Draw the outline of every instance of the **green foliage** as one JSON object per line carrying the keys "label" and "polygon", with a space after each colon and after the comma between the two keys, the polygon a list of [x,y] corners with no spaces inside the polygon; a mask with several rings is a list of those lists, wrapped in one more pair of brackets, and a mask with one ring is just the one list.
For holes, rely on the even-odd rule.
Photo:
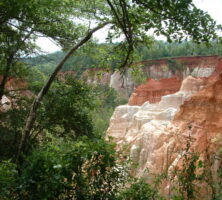
{"label": "green foliage", "polygon": [[155,33],[158,35],[165,35],[167,39],[170,43],[173,40],[182,41],[183,38],[192,40],[196,42],[204,42],[208,41],[217,37],[212,29],[220,29],[221,27],[216,25],[216,23],[208,14],[197,8],[195,6],[190,0],[184,1],[162,0],[164,1],[144,0],[135,0],[134,2],[139,6],[134,9],[138,12],[132,12],[133,19],[139,23],[145,21],[144,26],[145,30],[149,30],[153,28]]}
{"label": "green foliage", "polygon": [[25,118],[26,118],[28,112],[28,108],[31,103],[30,99],[24,98],[19,98],[17,97],[16,103],[16,107],[15,105],[10,109],[4,112],[0,112],[0,128],[1,132],[0,149],[0,160],[7,159],[5,160],[14,158],[15,155],[17,151],[18,147],[19,140],[21,136],[23,127],[24,127]]}
{"label": "green foliage", "polygon": [[199,180],[199,178],[197,174],[197,169],[200,168],[201,168],[201,162],[200,160],[198,164],[197,162],[199,158],[200,157],[196,154],[192,153],[186,153],[184,156],[184,158],[183,165],[181,170],[177,170],[176,173],[178,179],[179,191],[179,195],[174,197],[174,199],[179,199],[183,200],[188,199],[196,199],[197,193],[197,183]]}
{"label": "green foliage", "polygon": [[[210,148],[206,146],[204,160],[198,163],[198,168],[200,168],[202,172],[200,176],[200,180],[208,185],[209,190],[211,194],[211,199],[214,200],[221,200],[222,194],[222,189],[221,191],[222,185],[222,167],[221,169],[222,161],[222,155],[219,148],[217,152],[210,152]],[[214,139],[213,145],[218,145],[218,143],[220,143],[217,137]],[[214,166],[217,165],[215,169],[213,169],[213,165]]]}
{"label": "green foliage", "polygon": [[[162,41],[155,41],[149,46],[144,45],[139,45],[135,50],[135,55],[134,61],[141,61],[145,60],[154,59],[168,58],[168,60],[172,60],[171,57],[188,56],[202,56],[215,55],[222,56],[222,45],[216,41],[212,41],[209,46],[202,44],[197,45],[190,41],[189,42],[185,41],[181,43],[176,43],[174,42],[170,43]],[[107,68],[112,71],[116,69],[120,62],[119,56],[119,52],[115,50],[119,44],[100,44],[94,41],[82,49],[70,58],[64,66],[63,71],[67,71],[72,70],[76,72],[78,77],[87,69],[96,67],[97,68]],[[55,66],[64,55],[64,52],[58,52],[50,54],[35,57],[23,59],[23,61],[34,68],[36,68],[48,76],[51,73]],[[135,74],[143,77],[140,70],[135,69]]]}
{"label": "green foliage", "polygon": [[[82,48],[72,56],[70,58],[64,65],[62,71],[75,71],[78,78],[79,78],[82,73],[86,70],[92,68],[103,68],[108,69],[113,71],[119,64],[120,62],[120,58],[118,58],[119,54],[116,50],[118,44],[98,43],[97,41],[93,41],[91,42],[90,42]],[[58,62],[62,59],[65,54],[65,52],[60,51],[51,54],[36,56],[38,57],[34,57],[23,59],[23,61],[27,63],[29,66],[37,68],[46,75],[49,76],[52,72]]]}
{"label": "green foliage", "polygon": [[127,100],[120,97],[114,89],[106,85],[97,85],[99,86],[95,86],[93,90],[95,95],[97,98],[96,100],[97,104],[96,108],[93,110],[92,115],[94,125],[95,129],[95,132],[97,135],[104,136],[107,129],[109,125],[109,122],[114,110],[118,105],[122,105],[127,103]]}
{"label": "green foliage", "polygon": [[[36,135],[40,134],[44,138],[44,133],[47,131],[59,137],[68,137],[73,139],[83,135],[86,135],[92,137],[94,133],[93,122],[90,114],[96,105],[96,99],[90,87],[79,81],[68,78],[65,82],[60,81],[58,80],[53,86],[49,93],[44,100],[42,106],[37,115],[32,135],[29,139],[29,145],[34,146],[39,139]],[[16,98],[16,104],[10,109],[4,112],[0,112],[0,127],[1,131],[0,150],[0,159],[8,159],[13,158],[16,153],[23,129],[25,125],[25,121],[29,107],[32,102],[32,97],[28,98]]]}
{"label": "green foliage", "polygon": [[[222,26],[217,26],[215,22],[210,16],[194,6],[191,1],[180,2],[176,2],[169,0],[165,0],[162,2],[137,0],[133,1],[125,0],[119,0],[115,1],[111,0],[104,1],[100,0],[79,1],[65,0],[56,0],[52,1],[48,0],[31,1],[17,0],[19,1],[9,0],[10,1],[2,0],[0,5],[1,31],[0,37],[1,47],[0,61],[2,65],[0,70],[5,77],[0,85],[0,98],[2,98],[7,77],[10,76],[11,68],[16,68],[20,58],[31,54],[37,50],[35,42],[38,36],[49,37],[66,49],[70,48],[70,45],[77,43],[81,37],[88,33],[92,22],[110,24],[109,29],[109,34],[107,39],[111,44],[113,39],[118,38],[123,34],[126,38],[116,45],[110,45],[112,53],[107,53],[107,45],[103,44],[99,50],[99,58],[105,58],[103,63],[109,63],[112,69],[119,66],[125,72],[125,67],[132,63],[135,57],[134,50],[141,43],[151,45],[153,38],[148,36],[146,32],[152,28],[157,35],[164,35],[170,41],[174,40],[181,41],[185,38],[187,39],[191,38],[194,42],[208,42],[213,39],[217,39],[216,29],[220,29]],[[87,54],[82,54],[82,59],[92,63],[96,59],[90,60]],[[81,20],[86,23],[80,23]],[[105,56],[110,54],[112,56]],[[50,62],[50,68],[52,67]]]}
{"label": "green foliage", "polygon": [[119,200],[155,200],[153,199],[158,200],[164,199],[158,194],[158,191],[153,188],[152,187],[151,185],[145,182],[141,179],[135,180],[134,178],[134,182],[130,185],[130,187],[120,192],[119,196],[116,198]]}
{"label": "green foliage", "polygon": [[[182,165],[180,169],[176,167],[173,173],[172,180],[173,188],[173,200],[186,200],[199,199],[202,195],[199,190],[201,189],[202,185],[204,185],[207,192],[206,193],[209,198],[217,200],[217,197],[219,193],[218,189],[215,190],[215,186],[218,187],[218,183],[222,180],[219,176],[217,181],[213,180],[213,176],[211,167],[216,160],[214,156],[208,154],[207,149],[209,147],[206,147],[206,154],[204,158],[200,159],[199,154],[191,149],[191,145],[192,141],[190,136],[189,136],[186,147],[184,150],[182,158]],[[219,175],[219,172],[214,171],[215,175]],[[209,156],[214,159],[210,160]],[[220,167],[219,170],[220,172]]]}
{"label": "green foliage", "polygon": [[[48,37],[65,49],[77,43],[81,37],[88,33],[87,29],[85,24],[79,22],[76,18],[80,18],[83,20],[88,19],[89,23],[92,20],[102,20],[97,23],[102,22],[103,17],[106,16],[104,4],[105,2],[94,0],[85,2],[68,0],[56,0],[52,1],[50,0],[28,1],[20,0],[16,1],[12,0],[2,0],[0,6],[0,41],[1,45],[0,54],[0,71],[4,78],[0,84],[0,99],[5,92],[5,85],[8,77],[14,75],[11,71],[16,71],[20,64],[20,61],[24,56],[31,55],[39,50],[35,42],[38,37]],[[96,17],[94,12],[93,14],[91,10],[93,4],[95,9],[101,13],[100,17]],[[103,14],[100,10],[104,11]],[[100,4],[94,4],[96,2]]]}
{"label": "green foliage", "polygon": [[37,117],[37,121],[36,126],[40,128],[63,137],[67,136],[74,137],[74,138],[82,135],[93,136],[93,129],[92,120],[90,117],[90,111],[94,109],[95,103],[95,98],[89,86],[85,85],[83,82],[75,80],[72,78],[67,78],[65,82],[58,81],[54,84],[43,102],[43,105]]}
{"label": "green foliage", "polygon": [[172,73],[174,74],[178,71],[183,71],[184,70],[184,66],[179,62],[175,60],[169,59],[166,61],[168,62],[168,66]]}
{"label": "green foliage", "polygon": [[144,73],[141,66],[136,66],[138,67],[134,67],[131,72],[131,75],[134,82],[138,85],[144,83],[145,83],[145,82],[147,79],[147,77]]}
{"label": "green foliage", "polygon": [[3,200],[11,200],[17,183],[18,174],[16,169],[16,165],[9,161],[4,161],[0,162],[0,199]]}
{"label": "green foliage", "polygon": [[26,81],[28,85],[28,89],[34,93],[36,94],[40,89],[43,85],[46,80],[46,76],[39,70],[36,68],[29,68],[29,71],[28,76],[27,76],[22,79]]}
{"label": "green foliage", "polygon": [[[4,78],[0,85],[0,99],[5,92],[4,87],[9,76],[24,77],[29,76],[29,70],[22,62],[25,56],[33,54],[37,49],[35,42],[38,36],[44,36],[52,39],[66,50],[78,42],[91,28],[91,22],[98,24],[110,21],[108,41],[112,43],[113,39],[118,38],[123,34],[126,38],[117,44],[101,44],[90,43],[67,64],[67,69],[73,69],[80,73],[86,68],[98,66],[105,66],[113,69],[119,66],[123,68],[131,63],[135,57],[134,50],[137,45],[145,42],[150,44],[153,38],[146,36],[146,31],[153,29],[157,35],[161,34],[166,36],[168,40],[175,39],[180,41],[189,34],[195,42],[206,41],[216,38],[215,30],[216,24],[207,14],[198,9],[189,1],[173,1],[169,0],[159,1],[152,0],[148,1],[138,0],[134,1],[122,0],[113,1],[91,0],[86,1],[60,0],[1,0],[0,5],[0,71]],[[106,143],[102,140],[95,137],[91,116],[91,112],[95,106],[96,99],[94,100],[91,89],[78,81],[68,79],[55,82],[47,96],[42,102],[42,107],[38,112],[31,132],[26,136],[28,153],[24,150],[24,163],[16,166],[10,162],[4,161],[0,163],[0,192],[2,199],[59,199],[105,199],[103,200],[114,199],[124,181],[122,168],[117,164],[113,146]],[[13,159],[18,146],[32,99],[14,100],[15,105],[9,110],[0,113],[1,143],[0,148],[1,160]],[[54,66],[63,57],[65,53],[57,53],[52,55],[52,60],[38,63],[37,69],[33,69],[31,73],[32,77],[28,80],[34,84],[30,86],[36,93],[45,79],[43,72],[48,76],[52,71]],[[107,119],[103,120],[102,114],[110,114],[113,108],[121,101],[112,90],[102,91],[102,100],[97,99],[97,103],[101,108],[97,110],[101,113],[98,117],[96,132],[103,132],[107,124]],[[144,182],[138,182],[120,194],[120,198],[129,198],[140,199],[157,197],[157,192]],[[191,160],[190,165],[184,173],[194,175],[190,178],[181,179],[181,182],[187,182],[192,184],[195,179],[195,161]],[[193,186],[189,187],[185,184],[182,188],[188,196],[193,197]],[[19,178],[17,174],[16,167],[19,171]],[[80,23],[82,19],[86,24]],[[86,138],[81,138],[84,134]]]}
{"label": "green foliage", "polygon": [[57,200],[68,199],[86,200],[99,199],[113,199],[120,185],[122,184],[123,178],[121,174],[123,170],[116,162],[116,157],[113,145],[108,144],[102,140],[95,140],[93,141],[83,138],[74,142],[64,142],[61,140],[56,140],[53,144],[48,144],[37,149],[28,157],[23,170],[19,181],[20,183],[18,191],[20,198],[24,200],[53,199]]}
{"label": "green foliage", "polygon": [[156,59],[166,58],[184,56],[202,56],[215,55],[222,56],[222,46],[219,42],[213,41],[210,42],[210,46],[207,46],[201,43],[202,44],[196,44],[191,41],[184,41],[180,43],[173,42],[171,43],[166,42],[162,41],[155,41],[152,45],[148,46],[142,45],[138,46],[137,50],[137,54],[141,55],[141,60]]}

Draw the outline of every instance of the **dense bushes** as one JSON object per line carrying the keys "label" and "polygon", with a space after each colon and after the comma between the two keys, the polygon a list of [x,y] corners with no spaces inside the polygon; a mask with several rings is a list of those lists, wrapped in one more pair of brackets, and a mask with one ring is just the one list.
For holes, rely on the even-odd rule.
{"label": "dense bushes", "polygon": [[86,138],[82,138],[74,142],[57,140],[38,148],[29,156],[27,158],[19,180],[18,190],[17,191],[20,199],[34,200],[41,199],[77,199],[81,200],[104,199],[111,199],[114,197],[119,185],[123,182],[123,178],[121,176],[121,168],[117,165],[115,153],[113,146],[104,142],[103,140],[97,140],[91,141]]}
{"label": "dense bushes", "polygon": [[130,187],[121,191],[117,197],[117,200],[155,200],[159,199],[158,200],[164,199],[158,194],[158,191],[152,187],[152,186],[148,184],[143,180],[142,179],[140,180],[133,179],[134,181],[130,186]]}
{"label": "dense bushes", "polygon": [[12,162],[8,160],[9,161],[4,161],[0,162],[0,199],[5,200],[9,200],[13,199],[13,194],[14,196],[15,189],[17,186],[18,176],[18,172],[16,168],[16,165],[12,163]]}

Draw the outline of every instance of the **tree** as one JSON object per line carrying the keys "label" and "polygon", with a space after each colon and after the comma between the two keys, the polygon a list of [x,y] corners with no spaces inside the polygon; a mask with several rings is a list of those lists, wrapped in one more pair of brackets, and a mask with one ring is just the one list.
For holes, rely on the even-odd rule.
{"label": "tree", "polygon": [[116,153],[114,149],[114,145],[106,142],[100,139],[90,140],[85,137],[79,138],[75,141],[68,140],[68,141],[61,138],[56,138],[51,135],[47,135],[50,142],[44,143],[36,148],[31,154],[27,156],[19,174],[15,165],[9,161],[0,163],[0,198],[3,200],[16,200],[20,199],[25,200],[40,200],[44,199],[65,200],[89,200],[96,199],[103,200],[114,199],[120,187],[124,185],[126,173],[124,169],[117,160]]}
{"label": "tree", "polygon": [[204,42],[209,42],[209,40],[218,38],[216,33],[215,29],[221,30],[221,25],[217,26],[215,21],[205,12],[195,7],[191,0],[180,1],[166,0],[162,1],[144,0],[133,0],[138,6],[138,10],[139,12],[135,12],[134,18],[141,19],[140,15],[143,13],[143,17],[146,17],[144,26],[148,30],[152,28],[157,35],[163,35],[167,37],[168,41],[172,41],[172,39],[179,41],[183,39],[190,39],[197,43]]}
{"label": "tree", "polygon": [[[184,38],[192,38],[195,42],[206,41],[216,38],[215,30],[217,27],[215,21],[211,19],[209,15],[198,9],[193,5],[191,0],[181,1],[165,0],[160,2],[153,0],[146,1],[140,0],[91,0],[87,1],[58,0],[52,1],[48,0],[32,1],[18,0],[20,1],[10,0],[11,1],[2,0],[1,5],[1,28],[1,36],[2,52],[1,61],[3,68],[3,78],[0,87],[0,99],[4,92],[4,87],[11,69],[16,66],[16,60],[23,55],[34,51],[33,41],[39,35],[50,37],[67,49],[71,43],[75,44],[58,65],[43,88],[39,93],[33,103],[27,119],[18,152],[18,156],[24,148],[35,120],[36,113],[44,96],[48,91],[56,75],[66,61],[76,50],[89,41],[93,33],[109,24],[109,30],[108,40],[111,42],[113,38],[117,38],[124,34],[125,38],[117,47],[119,55],[119,65],[123,73],[126,66],[132,63],[134,50],[137,45],[142,42],[146,42],[150,43],[151,39],[145,32],[153,28],[155,33],[165,35],[169,41],[173,39],[180,41]],[[87,21],[88,26],[78,22],[76,19]],[[91,28],[91,22],[98,25],[94,28]]]}
{"label": "tree", "polygon": [[[5,85],[9,76],[11,76],[12,72],[16,68],[20,58],[35,53],[38,49],[35,42],[38,37],[47,37],[53,39],[58,44],[63,47],[67,47],[71,44],[77,43],[77,41],[83,34],[86,29],[82,24],[73,20],[78,18],[80,15],[85,19],[86,14],[90,15],[90,12],[87,6],[84,7],[84,3],[79,0],[75,1],[69,0],[41,0],[37,1],[33,0],[32,1],[20,0],[0,0],[0,42],[1,46],[0,53],[0,71],[3,77],[0,84],[0,100],[5,92]],[[87,12],[83,11],[87,9]]]}
{"label": "tree", "polygon": [[[122,33],[126,38],[115,47],[119,54],[118,63],[122,71],[132,62],[134,49],[140,43],[145,41],[150,43],[151,39],[146,34],[147,30],[154,28],[156,33],[166,35],[169,39],[174,38],[180,40],[190,34],[195,41],[204,41],[216,37],[214,30],[217,27],[213,20],[204,13],[195,8],[190,1],[176,1],[165,0],[157,3],[155,0],[145,1],[109,0],[91,0],[87,1],[59,0],[52,1],[48,0],[34,0],[30,1],[20,0],[17,1],[13,0],[8,1],[2,0],[0,3],[1,9],[0,13],[1,19],[1,43],[3,47],[1,57],[1,66],[3,66],[3,80],[1,85],[2,89],[12,69],[17,68],[16,64],[19,57],[34,52],[33,40],[40,34],[54,39],[67,49],[70,49],[58,65],[56,66],[54,71],[33,101],[27,119],[23,121],[25,129],[23,129],[14,125],[15,130],[22,131],[22,134],[17,153],[17,157],[18,161],[22,161],[18,167],[23,178],[25,185],[22,192],[24,196],[30,194],[36,195],[41,198],[43,193],[49,198],[58,193],[62,195],[61,199],[67,199],[66,194],[70,195],[72,200],[77,194],[79,199],[89,195],[89,199],[107,199],[112,196],[119,186],[115,184],[119,180],[115,173],[112,169],[115,169],[114,157],[108,153],[111,149],[102,148],[99,140],[88,140],[86,144],[81,141],[76,141],[67,147],[66,143],[62,143],[68,148],[58,150],[57,145],[42,150],[40,144],[38,150],[33,152],[28,161],[21,156],[29,150],[33,137],[33,130],[38,124],[39,109],[53,82],[58,72],[71,55],[88,42],[92,36],[94,32],[105,26],[109,26],[110,31],[107,39],[111,42],[114,37],[118,38]],[[18,174],[7,173],[3,180],[10,178],[6,187],[13,190],[11,186],[18,182],[12,179]],[[55,117],[54,113],[48,113],[49,124]],[[79,20],[87,20],[89,27],[78,22]],[[56,122],[60,127],[67,124]],[[48,139],[44,134],[42,143]],[[1,170],[4,175],[5,168],[4,165]],[[33,138],[38,138],[38,131]],[[137,186],[132,188],[133,191],[137,190]],[[15,169],[13,164],[10,169]],[[180,15],[180,11],[186,15]],[[113,179],[110,184],[110,177]],[[59,108],[58,104],[54,108]],[[95,186],[95,190],[90,188]],[[199,20],[202,22],[198,25]],[[147,188],[146,184],[143,188]],[[91,28],[92,21],[94,22]]]}
{"label": "tree", "polygon": [[92,91],[91,87],[85,84],[81,81],[76,80],[71,77],[65,77],[65,83],[59,80],[55,81],[43,102],[40,112],[37,119],[39,128],[44,130],[58,137],[68,138],[74,140],[82,136],[86,136],[93,139],[94,133],[93,126],[91,117],[90,112],[97,106],[95,101],[95,97]]}
{"label": "tree", "polygon": [[26,145],[28,141],[28,138],[30,138],[30,134],[33,127],[34,122],[36,117],[37,110],[43,98],[47,93],[51,85],[57,74],[62,67],[66,61],[74,52],[91,38],[92,34],[101,28],[108,24],[109,23],[105,23],[101,25],[99,25],[93,29],[76,45],[68,52],[62,60],[56,67],[54,71],[51,75],[46,83],[42,88],[35,99],[34,100],[31,106],[31,108],[27,118],[24,130],[24,132],[22,135],[19,147],[17,156],[19,160],[20,153],[23,151],[25,152],[26,150]]}

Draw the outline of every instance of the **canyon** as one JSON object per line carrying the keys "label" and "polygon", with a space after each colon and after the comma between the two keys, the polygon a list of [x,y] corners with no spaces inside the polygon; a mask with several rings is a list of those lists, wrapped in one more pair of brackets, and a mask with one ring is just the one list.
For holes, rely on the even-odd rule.
{"label": "canyon", "polygon": [[[137,177],[142,177],[148,182],[154,181],[155,176],[163,173],[172,174],[177,169],[183,166],[184,155],[189,152],[196,152],[199,156],[199,160],[208,161],[209,171],[212,175],[210,184],[206,182],[200,189],[200,199],[210,199],[210,195],[215,192],[218,188],[213,188],[212,183],[217,183],[218,172],[222,165],[221,159],[212,159],[216,156],[221,158],[222,134],[222,60],[218,57],[197,57],[184,58],[177,59],[187,63],[187,67],[177,73],[173,74],[167,70],[162,70],[165,66],[167,60],[161,60],[158,65],[153,66],[152,77],[148,79],[146,83],[137,86],[131,96],[127,105],[118,106],[113,113],[107,133],[107,138],[111,139],[116,142],[118,150],[126,150],[132,163],[131,174]],[[162,187],[163,194],[168,194],[172,187],[170,183],[166,181]],[[155,61],[147,61],[150,63]]]}
{"label": "canyon", "polygon": [[[218,74],[220,70],[220,66],[221,58],[218,56],[190,56],[188,57],[179,57],[164,59],[142,61],[142,62],[135,63],[122,74],[117,70],[112,72],[106,69],[100,68],[92,68],[88,69],[81,74],[80,78],[89,84],[108,85],[115,90],[122,97],[129,100],[128,105],[141,105],[147,101],[151,103],[156,103],[160,101],[162,96],[178,92],[184,79],[190,75],[194,77],[203,77],[215,76],[212,74]],[[21,94],[26,96],[30,95],[28,90],[26,90],[27,86],[25,82],[11,77],[8,80],[6,86],[6,90],[12,94],[19,90]],[[140,74],[145,81],[138,83],[133,75],[133,70],[141,69],[143,74]],[[64,80],[65,76],[77,76],[76,71],[68,71],[64,72],[59,72],[58,75],[59,79]],[[3,105],[7,106],[10,102],[9,96],[4,96]]]}
{"label": "canyon", "polygon": [[144,83],[136,87],[131,96],[130,95],[129,105],[141,105],[148,100],[151,103],[155,103],[160,101],[162,96],[175,93],[175,92],[179,91],[183,79],[190,75],[194,77],[207,77],[211,76],[214,72],[220,65],[221,59],[217,56],[197,56],[193,57],[180,57],[176,58],[155,60],[147,61],[140,62],[135,64],[135,66],[142,66],[143,71],[148,80]]}
{"label": "canyon", "polygon": [[[136,177],[144,178],[148,182],[154,182],[157,175],[165,173],[172,179],[176,179],[174,173],[175,169],[182,169],[185,154],[194,152],[198,154],[200,160],[208,162],[208,172],[212,174],[211,179],[205,182],[203,187],[201,187],[199,199],[208,200],[210,196],[219,187],[213,188],[211,183],[217,183],[219,169],[222,169],[221,154],[222,136],[222,60],[219,56],[196,56],[192,57],[184,57],[145,61],[136,63],[122,75],[119,71],[112,72],[101,69],[94,68],[86,70],[83,74],[81,78],[89,84],[93,84],[108,85],[116,90],[119,95],[128,99],[128,104],[118,106],[111,117],[109,127],[106,134],[106,138],[115,142],[117,150],[123,151],[131,162],[131,174]],[[1,111],[7,110],[13,105],[13,95],[31,96],[26,83],[22,80],[10,77],[7,82],[6,86],[6,90],[10,92],[8,96],[3,95]],[[134,79],[132,71],[139,68],[143,70],[141,76],[145,77],[145,82],[139,83]],[[169,194],[174,186],[167,180],[161,184],[161,190],[163,194]],[[70,71],[57,75],[61,80],[65,80],[66,75],[76,76],[75,72]],[[216,157],[221,159],[213,159]]]}
{"label": "canyon", "polygon": [[[113,72],[99,68],[92,68],[85,71],[82,75],[82,79],[91,84],[95,84],[108,85],[113,88],[123,97],[129,99],[129,105],[141,105],[147,101],[154,103],[159,102],[162,96],[169,94],[173,94],[179,90],[183,79],[190,75],[194,77],[208,77],[214,73],[218,66],[221,61],[220,57],[216,56],[192,56],[188,57],[179,57],[166,59],[152,60],[135,63],[123,74],[122,74],[117,70]],[[135,78],[133,75],[133,71],[139,69],[143,70],[141,75],[146,81],[141,84],[136,82]]]}
{"label": "canyon", "polygon": [[[107,69],[99,68],[90,68],[86,70],[79,75],[82,80],[91,85],[108,85],[115,90],[120,96],[124,98],[129,99],[129,105],[141,105],[148,100],[151,103],[156,103],[160,101],[162,96],[178,92],[181,86],[183,79],[190,75],[194,77],[208,77],[217,71],[216,69],[220,70],[218,67],[221,60],[219,56],[191,56],[189,57],[179,57],[164,59],[155,60],[151,60],[135,63],[128,68],[123,74],[119,70],[111,71]],[[75,71],[67,71],[65,72],[59,72],[58,76],[63,80],[65,76],[78,76]],[[141,70],[139,77],[143,79],[142,84],[137,82],[134,72],[139,69]]]}

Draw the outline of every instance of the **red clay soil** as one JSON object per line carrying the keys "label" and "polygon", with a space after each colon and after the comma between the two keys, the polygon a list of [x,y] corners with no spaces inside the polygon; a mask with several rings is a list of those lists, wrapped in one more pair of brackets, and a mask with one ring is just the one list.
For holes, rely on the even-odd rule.
{"label": "red clay soil", "polygon": [[[182,81],[181,76],[177,76],[177,74],[176,73],[175,77],[157,80],[152,79],[148,79],[147,83],[138,86],[133,93],[130,98],[128,104],[131,105],[141,105],[145,102],[148,101],[151,103],[156,103],[160,101],[162,96],[174,93],[178,91],[179,91]],[[222,70],[222,59],[218,56],[196,56],[194,57],[186,57],[170,58],[177,61],[178,61],[184,65],[186,67],[192,68],[199,67],[203,68],[206,67],[215,67],[215,70],[211,76],[207,78],[207,80],[208,84],[212,83],[218,80],[218,75]],[[161,73],[162,68],[159,66],[163,65],[167,65],[168,60],[166,59],[160,59],[158,60],[153,60],[145,61],[138,63],[134,64],[137,65],[142,64],[145,66],[144,69],[145,73],[151,66],[155,66],[155,70],[160,71]]]}
{"label": "red clay soil", "polygon": [[160,101],[162,96],[175,93],[175,92],[179,91],[182,81],[183,80],[180,80],[175,77],[171,78],[168,78],[159,80],[149,79],[148,78],[147,83],[139,85],[131,96],[128,103],[130,105],[142,105],[145,101],[149,101],[151,103],[155,103]]}
{"label": "red clay soil", "polygon": [[[207,171],[206,175],[207,179],[200,180],[203,184],[199,185],[199,190],[197,199],[206,200],[210,200],[212,193],[212,187],[212,183],[218,183],[220,175],[219,173],[222,168],[222,156],[221,152],[222,142],[222,74],[216,76],[217,80],[206,87],[200,91],[191,96],[191,98],[185,101],[183,105],[180,106],[180,111],[176,115],[173,121],[174,126],[178,128],[175,131],[173,135],[175,144],[169,158],[175,158],[182,152],[187,148],[187,142],[190,141],[190,150],[191,150],[199,155],[201,160],[205,161],[205,165],[201,170],[205,170]],[[183,166],[181,158],[177,164],[176,168],[182,169]],[[162,157],[169,154],[163,154]],[[203,182],[207,180],[208,184]],[[167,140],[166,143],[170,141],[170,139]],[[173,129],[168,129],[171,131]],[[221,189],[218,187],[219,191]]]}
{"label": "red clay soil", "polygon": [[[27,87],[27,83],[24,81],[18,78],[15,78],[9,77],[6,83],[6,89],[10,90],[14,89],[12,90],[26,89]],[[0,83],[2,80],[2,76],[0,76]]]}
{"label": "red clay soil", "polygon": [[174,123],[181,127],[182,132],[190,131],[192,136],[196,139],[193,145],[195,149],[201,153],[205,151],[206,147],[210,148],[209,150],[213,151],[217,149],[219,144],[221,148],[222,136],[222,74],[220,74],[216,82],[212,84],[195,94],[180,107],[180,111],[177,114],[174,119]]}
{"label": "red clay soil", "polygon": [[222,59],[220,58],[218,58],[218,60],[215,70],[211,76],[209,78],[210,81],[213,82],[214,82],[220,79],[220,76],[219,76],[222,71]]}
{"label": "red clay soil", "polygon": [[[6,84],[5,88],[7,92],[19,92],[19,94],[30,97],[31,95],[32,97],[32,93],[27,89],[28,87],[27,82],[26,82],[23,80],[19,78],[17,78],[9,77],[6,83]],[[2,80],[2,76],[0,76],[0,83]]]}

